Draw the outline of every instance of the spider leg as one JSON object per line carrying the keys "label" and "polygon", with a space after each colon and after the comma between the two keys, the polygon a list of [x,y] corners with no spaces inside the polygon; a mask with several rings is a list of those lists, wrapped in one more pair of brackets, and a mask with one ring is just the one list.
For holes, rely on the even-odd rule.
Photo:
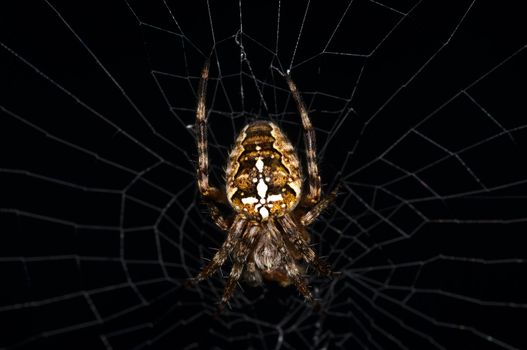
{"label": "spider leg", "polygon": [[219,268],[224,264],[229,254],[238,243],[246,226],[246,220],[240,217],[236,217],[233,223],[230,228],[226,239],[219,250],[216,253],[212,259],[201,271],[196,277],[191,278],[187,280],[187,286],[192,286],[208,278]]}
{"label": "spider leg", "polygon": [[329,194],[320,201],[306,213],[300,217],[300,224],[305,227],[313,223],[320,214],[334,201],[338,194],[339,186],[337,185]]}
{"label": "spider leg", "polygon": [[206,122],[206,110],[205,106],[209,67],[209,61],[207,60],[201,72],[201,77],[198,89],[198,103],[196,111],[197,149],[198,147],[198,167],[197,171],[198,183],[198,187],[201,195],[207,202],[208,211],[216,225],[225,231],[228,229],[229,225],[226,219],[222,217],[218,208],[211,202],[227,203],[226,194],[215,187],[209,185],[208,158],[208,150]]}
{"label": "spider leg", "polygon": [[309,184],[309,194],[306,196],[305,201],[307,205],[313,205],[319,201],[321,192],[321,182],[319,174],[317,162],[315,133],[308,115],[306,106],[295,84],[287,73],[286,77],[287,83],[295,101],[301,117],[304,131],[304,141],[306,149]]}
{"label": "spider leg", "polygon": [[223,310],[225,305],[232,296],[234,292],[236,284],[241,277],[245,264],[257,241],[257,237],[260,231],[260,227],[256,225],[247,228],[238,244],[235,255],[233,257],[234,263],[225,286],[223,295],[220,302],[219,307],[220,311]]}
{"label": "spider leg", "polygon": [[225,194],[217,188],[209,185],[208,158],[208,150],[206,122],[206,109],[205,105],[206,97],[206,93],[209,71],[209,61],[207,60],[201,72],[201,77],[198,89],[198,103],[196,111],[197,149],[198,147],[198,168],[197,172],[198,180],[198,187],[201,194],[204,198],[218,202],[225,203],[227,202]]}
{"label": "spider leg", "polygon": [[288,214],[278,219],[286,234],[284,236],[287,240],[301,255],[306,262],[314,267],[322,276],[329,277],[336,275],[337,273],[332,271],[330,266],[324,261],[319,258],[303,237],[307,235],[304,234],[305,229],[294,221]]}
{"label": "spider leg", "polygon": [[224,231],[228,231],[230,226],[229,220],[225,219],[221,214],[219,208],[213,203],[211,201],[207,201],[207,205],[209,213],[213,221],[220,229]]}
{"label": "spider leg", "polygon": [[319,308],[319,303],[314,298],[310,290],[309,285],[307,281],[303,276],[300,270],[294,260],[290,256],[286,247],[284,240],[279,235],[277,238],[279,246],[279,250],[282,258],[282,263],[285,268],[286,273],[290,281],[294,284],[297,289],[304,297],[308,302],[312,304],[315,308]]}
{"label": "spider leg", "polygon": [[297,265],[292,259],[288,259],[284,262],[287,275],[293,283],[297,289],[304,297],[307,301],[317,307],[318,307],[318,301],[315,300],[311,292],[308,284],[306,280],[302,275],[299,270]]}

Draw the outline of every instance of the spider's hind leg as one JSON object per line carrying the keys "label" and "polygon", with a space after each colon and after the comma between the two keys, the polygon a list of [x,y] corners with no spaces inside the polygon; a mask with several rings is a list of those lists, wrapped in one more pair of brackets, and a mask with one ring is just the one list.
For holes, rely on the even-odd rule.
{"label": "spider's hind leg", "polygon": [[196,118],[195,122],[197,135],[198,163],[197,169],[198,189],[201,194],[205,199],[216,202],[226,204],[227,201],[225,193],[216,187],[209,184],[209,163],[208,152],[207,129],[206,100],[206,93],[209,74],[209,61],[207,60],[202,70],[198,90],[198,101],[196,111]]}
{"label": "spider's hind leg", "polygon": [[298,89],[288,73],[286,79],[288,86],[299,111],[304,131],[304,141],[306,149],[306,153],[307,163],[309,192],[306,196],[306,202],[311,205],[315,204],[319,201],[321,193],[321,181],[317,164],[316,143],[315,132],[311,123],[306,106]]}
{"label": "spider's hind leg", "polygon": [[326,208],[330,206],[337,196],[339,189],[339,185],[337,185],[332,191],[321,200],[317,203],[307,212],[303,214],[300,218],[300,222],[304,227],[311,225]]}
{"label": "spider's hind leg", "polygon": [[228,231],[232,221],[222,215],[217,205],[209,201],[206,202],[206,203],[209,214],[213,222],[223,231]]}

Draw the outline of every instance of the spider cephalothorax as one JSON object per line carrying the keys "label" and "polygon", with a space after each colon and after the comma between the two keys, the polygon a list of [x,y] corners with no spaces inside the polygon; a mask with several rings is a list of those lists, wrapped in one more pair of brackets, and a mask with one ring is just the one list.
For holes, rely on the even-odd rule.
{"label": "spider cephalothorax", "polygon": [[[277,125],[268,121],[256,121],[245,126],[240,133],[230,154],[226,172],[226,185],[224,191],[209,185],[205,100],[209,68],[208,62],[203,69],[198,94],[198,103],[196,115],[196,123],[198,134],[198,186],[201,194],[208,206],[210,214],[217,226],[227,233],[225,241],[212,259],[190,283],[194,284],[207,278],[223,265],[230,254],[233,264],[220,304],[220,308],[231,298],[237,281],[242,277],[248,284],[259,285],[263,279],[276,281],[283,285],[294,284],[309,302],[315,303],[303,274],[305,269],[300,263],[301,259],[311,265],[323,276],[330,276],[334,274],[326,263],[319,259],[309,244],[310,237],[306,229],[331,202],[336,197],[336,189],[325,198],[320,198],[321,187],[316,159],[315,136],[306,108],[294,83],[287,74],[286,79],[299,111],[305,134],[306,153],[308,170],[308,186],[302,187],[302,169],[297,155],[291,143]],[[232,217],[224,217],[217,208],[218,203],[232,207],[235,213]]]}

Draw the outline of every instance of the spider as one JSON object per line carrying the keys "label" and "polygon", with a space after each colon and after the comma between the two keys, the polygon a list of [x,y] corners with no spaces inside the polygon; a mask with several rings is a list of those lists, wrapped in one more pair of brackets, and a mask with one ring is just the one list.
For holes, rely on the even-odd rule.
{"label": "spider", "polygon": [[[201,72],[196,113],[196,123],[198,156],[197,179],[199,191],[215,224],[227,234],[225,241],[207,265],[197,275],[186,282],[191,286],[208,278],[224,264],[230,254],[233,264],[219,306],[221,311],[233,294],[237,282],[241,279],[253,286],[260,285],[265,280],[278,282],[282,286],[293,284],[309,303],[317,307],[319,303],[314,299],[304,275],[305,269],[301,263],[302,260],[311,265],[323,276],[330,277],[336,275],[327,263],[320,259],[309,245],[310,238],[307,228],[336,197],[337,187],[326,197],[321,199],[321,184],[316,157],[315,134],[304,103],[289,74],[284,75],[296,104],[302,121],[306,151],[308,178],[307,189],[302,188],[302,171],[299,159],[290,141],[275,123],[268,121],[255,121],[246,125],[240,132],[230,153],[226,171],[226,183],[225,190],[209,185],[206,112],[205,107],[209,65],[208,59]],[[230,206],[236,213],[231,217],[224,217],[219,209],[218,204]]]}

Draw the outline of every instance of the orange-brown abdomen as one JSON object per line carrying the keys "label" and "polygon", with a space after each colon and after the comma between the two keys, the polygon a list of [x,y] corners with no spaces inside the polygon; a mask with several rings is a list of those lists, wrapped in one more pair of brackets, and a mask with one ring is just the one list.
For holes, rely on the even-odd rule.
{"label": "orange-brown abdomen", "polygon": [[236,140],[234,148],[230,154],[226,175],[227,181],[226,187],[228,200],[237,212],[244,213],[250,217],[265,220],[270,216],[281,216],[294,209],[300,200],[302,179],[300,163],[290,142],[276,124],[266,121],[257,121],[246,126],[240,133]]}

